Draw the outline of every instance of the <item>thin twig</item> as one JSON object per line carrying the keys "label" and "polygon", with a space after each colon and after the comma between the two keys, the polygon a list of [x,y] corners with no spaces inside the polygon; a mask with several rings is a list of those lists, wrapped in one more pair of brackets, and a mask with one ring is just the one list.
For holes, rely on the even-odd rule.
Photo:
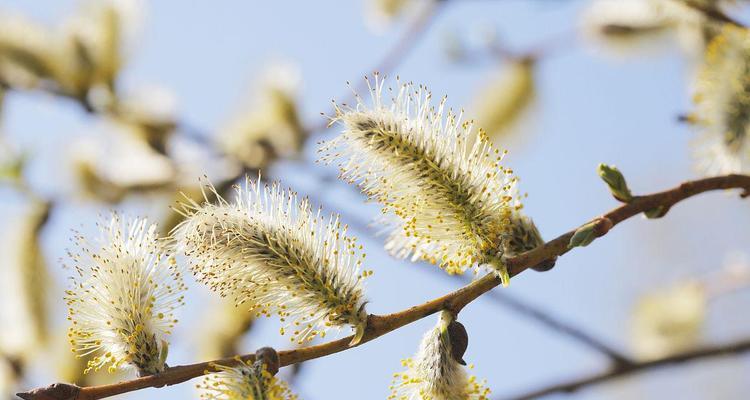
{"label": "thin twig", "polygon": [[600,353],[609,358],[614,365],[628,365],[634,363],[630,358],[606,344],[580,328],[560,319],[556,316],[523,301],[503,291],[490,291],[485,295],[490,299],[495,302],[544,326],[555,332],[560,334],[573,340],[585,347]]}
{"label": "thin twig", "polygon": [[707,347],[684,352],[656,360],[641,362],[580,378],[520,394],[502,398],[509,400],[524,400],[533,399],[561,392],[570,393],[586,387],[634,374],[645,372],[654,369],[673,365],[695,360],[740,354],[750,351],[750,338],[731,343]]}
{"label": "thin twig", "polygon": [[418,14],[413,19],[411,24],[404,32],[400,39],[395,43],[394,47],[389,50],[381,61],[372,72],[376,71],[384,74],[398,66],[403,60],[405,56],[416,44],[429,27],[435,16],[442,6],[450,0],[431,0],[425,4]]}
{"label": "thin twig", "polygon": [[[365,76],[375,72],[385,75],[389,73],[403,61],[407,53],[412,50],[419,40],[427,30],[437,13],[449,0],[431,0],[424,3],[416,16],[415,15],[410,24],[383,57],[383,59],[370,70],[365,72]],[[307,132],[312,132],[323,131],[328,128],[328,120],[321,124],[310,124]],[[361,92],[367,89],[366,82],[360,79],[354,87],[354,92]],[[353,99],[355,93],[346,93],[348,94],[339,101],[345,104]]]}
{"label": "thin twig", "polygon": [[[108,385],[86,387],[64,384],[57,384],[18,394],[25,399],[41,399],[94,400],[145,388],[177,384],[214,371],[214,364],[234,365],[237,361],[231,358],[169,368],[163,373]],[[657,207],[670,208],[680,201],[707,191],[730,189],[742,189],[741,197],[750,197],[750,176],[733,174],[686,182],[673,189],[649,195],[634,197],[632,201],[588,222],[593,224],[598,237],[605,235],[612,227],[625,220]],[[450,310],[456,315],[467,305],[483,294],[502,283],[497,275],[491,273],[455,291],[417,306],[387,315],[369,315],[367,329],[360,345],[368,342],[406,325],[443,310]],[[510,275],[514,276],[549,259],[565,254],[570,250],[569,243],[577,229],[574,229],[532,250],[505,260]],[[281,366],[287,366],[300,362],[322,357],[350,349],[351,336],[322,344],[278,352]],[[254,356],[250,354],[240,357],[244,360],[252,360]]]}
{"label": "thin twig", "polygon": [[743,23],[729,16],[723,12],[714,5],[708,4],[704,2],[692,0],[685,0],[684,4],[707,17],[707,18],[718,22],[730,24],[742,28],[747,27]]}

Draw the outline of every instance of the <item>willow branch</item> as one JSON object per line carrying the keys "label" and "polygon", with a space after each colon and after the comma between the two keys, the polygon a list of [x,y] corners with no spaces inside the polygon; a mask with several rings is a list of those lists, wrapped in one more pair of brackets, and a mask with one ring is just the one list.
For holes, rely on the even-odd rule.
{"label": "willow branch", "polygon": [[[217,360],[169,368],[163,373],[107,385],[84,387],[60,383],[19,394],[24,399],[42,399],[89,400],[100,399],[145,388],[177,384],[214,371],[214,364],[233,365],[238,362],[231,358]],[[603,236],[613,227],[623,221],[644,212],[660,207],[668,209],[680,201],[708,191],[731,189],[742,189],[740,194],[742,198],[750,196],[750,176],[732,174],[686,182],[673,189],[644,196],[636,196],[630,202],[588,222],[584,225],[594,224],[596,236]],[[455,291],[417,306],[387,315],[369,315],[367,330],[359,345],[363,344],[442,310],[448,310],[457,315],[465,306],[502,283],[496,274],[489,274]],[[532,250],[505,260],[510,275],[515,276],[532,267],[566,253],[570,250],[569,243],[577,229],[574,229]],[[281,366],[287,366],[313,359],[319,358],[350,349],[351,336],[317,345],[278,352]],[[254,355],[250,354],[239,357],[246,361],[253,360]]]}
{"label": "willow branch", "polygon": [[693,0],[688,0],[683,3],[687,6],[704,15],[707,18],[722,23],[730,24],[742,28],[747,27],[743,23],[724,13],[714,5],[708,5],[704,2]]}
{"label": "willow branch", "polygon": [[375,70],[384,73],[393,69],[404,59],[406,54],[410,51],[430,25],[433,20],[436,13],[447,0],[432,0],[423,6],[418,15],[416,15],[411,24],[405,31],[401,37],[395,44],[386,54],[380,63],[376,66]]}
{"label": "willow branch", "polygon": [[[496,304],[536,323],[577,343],[606,357],[614,364],[622,364],[631,362],[628,357],[579,327],[575,326],[544,310],[503,291],[491,291],[485,296]],[[369,229],[368,223],[359,215],[351,214],[342,211],[338,213],[349,227],[363,234],[367,234]],[[471,276],[461,275],[447,275],[441,269],[433,268],[426,269],[446,279],[463,281],[465,285],[472,281]],[[314,192],[305,196],[316,204],[323,204],[324,200],[320,198]]]}
{"label": "willow branch", "polygon": [[750,339],[745,339],[732,343],[707,347],[681,353],[655,360],[636,363],[600,373],[553,385],[506,398],[510,400],[522,400],[533,399],[561,392],[570,393],[589,386],[602,383],[638,373],[642,373],[659,368],[696,360],[741,354],[750,351]]}

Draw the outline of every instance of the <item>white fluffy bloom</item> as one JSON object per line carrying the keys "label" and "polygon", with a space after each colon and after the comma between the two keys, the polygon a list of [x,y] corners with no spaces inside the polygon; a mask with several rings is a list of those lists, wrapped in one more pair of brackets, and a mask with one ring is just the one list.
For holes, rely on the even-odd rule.
{"label": "white fluffy bloom", "polygon": [[299,112],[298,95],[302,80],[301,74],[297,66],[287,63],[275,63],[270,65],[260,74],[260,78],[251,100],[244,103],[232,116],[224,128],[220,130],[218,135],[219,145],[223,151],[250,168],[261,169],[265,167],[277,158],[294,158],[300,153],[307,134],[300,120]]}
{"label": "white fluffy bloom", "polygon": [[291,393],[286,383],[278,379],[269,373],[264,366],[259,363],[247,362],[237,359],[237,365],[232,367],[217,364],[211,365],[219,372],[207,375],[202,384],[196,386],[202,391],[200,399],[211,400],[297,400],[297,396]]}
{"label": "white fluffy bloom", "polygon": [[592,0],[584,12],[582,20],[584,33],[592,39],[599,40],[620,40],[629,39],[645,34],[660,32],[669,26],[668,18],[655,7],[656,2],[652,0],[632,0],[628,1],[612,0]]}
{"label": "white fluffy bloom", "polygon": [[158,240],[156,225],[150,224],[144,219],[130,219],[122,221],[116,214],[106,225],[101,226],[101,237],[91,243],[79,234],[74,237],[81,251],[71,255],[76,273],[71,279],[72,285],[65,296],[72,325],[69,330],[69,338],[75,352],[82,356],[90,354],[96,355],[89,363],[89,367],[96,370],[109,363],[110,372],[119,367],[131,366],[137,368],[140,374],[152,374],[164,370],[168,344],[166,339],[177,321],[172,311],[184,304],[183,292],[186,288],[176,263]]}
{"label": "white fluffy bloom", "polygon": [[90,100],[96,104],[100,101],[110,102],[114,82],[123,62],[122,42],[136,22],[134,17],[139,3],[133,0],[93,0],[84,2],[79,12],[64,21],[60,27],[51,27],[0,12],[3,29],[0,33],[0,74],[6,82],[15,87],[28,88],[39,86],[42,80],[49,80],[58,91],[70,96],[82,96],[94,94]]}
{"label": "white fluffy bloom", "polygon": [[59,54],[54,45],[54,37],[50,29],[36,22],[19,15],[0,11],[0,24],[3,28],[0,32],[0,76],[7,84],[20,88],[26,88],[35,87],[40,79],[48,78],[59,79],[60,72],[57,63]]}
{"label": "white fluffy bloom", "polygon": [[494,71],[489,78],[481,82],[481,86],[475,95],[471,109],[478,125],[482,127],[493,140],[507,139],[512,130],[519,131],[517,122],[526,114],[534,101],[536,89],[535,74],[535,68],[536,62],[532,57],[511,60],[500,70]]}
{"label": "white fluffy bloom", "polygon": [[237,304],[245,304],[259,315],[279,314],[283,323],[288,317],[293,331],[292,340],[300,343],[324,335],[327,328],[349,325],[356,329],[354,344],[361,339],[367,320],[362,284],[362,280],[369,272],[359,272],[364,256],[355,238],[346,235],[346,226],[342,227],[337,216],[331,215],[326,222],[320,211],[314,213],[307,199],[297,200],[296,193],[282,189],[276,184],[270,187],[248,180],[243,188],[238,187],[235,204],[220,200],[219,204],[189,202],[182,207],[186,220],[176,227],[173,233],[179,247],[191,261],[191,268],[198,280],[223,296],[231,296]]}
{"label": "white fluffy bloom", "polygon": [[544,242],[531,222],[520,214],[521,205],[515,187],[517,181],[512,170],[501,165],[505,152],[493,148],[483,131],[473,135],[471,122],[461,122],[461,115],[445,109],[445,97],[435,108],[432,104],[432,94],[422,85],[402,84],[394,94],[390,88],[384,93],[384,82],[375,75],[374,87],[369,81],[372,106],[368,108],[360,97],[355,108],[336,105],[336,115],[332,120],[343,125],[343,133],[322,147],[322,161],[338,164],[344,179],[357,183],[368,196],[382,203],[387,225],[391,230],[385,247],[394,255],[438,263],[450,273],[463,273],[467,267],[488,264],[505,276],[505,269],[501,261],[502,257],[517,254],[520,249],[511,246],[514,223],[526,224],[523,230],[534,233],[523,247],[534,247]]}
{"label": "white fluffy bloom", "polygon": [[406,372],[394,374],[394,379],[391,388],[392,392],[388,399],[393,400],[487,400],[490,392],[488,388],[484,387],[484,382],[480,382],[473,376],[468,376],[465,368],[457,359],[452,347],[458,338],[451,338],[452,330],[448,327],[454,321],[449,312],[443,311],[438,324],[424,335],[418,351],[414,358],[402,361],[402,365],[407,368]]}
{"label": "white fluffy bloom", "polygon": [[635,352],[638,357],[645,359],[657,359],[690,349],[696,346],[700,341],[704,324],[707,317],[707,295],[704,285],[697,281],[691,280],[645,295],[638,300],[632,316],[632,340]]}
{"label": "white fluffy bloom", "polygon": [[[703,51],[707,41],[713,36],[721,25],[707,17],[704,13],[689,5],[687,0],[593,0],[585,12],[583,20],[583,30],[587,38],[613,46],[618,50],[632,50],[657,44],[656,35],[665,34],[675,39],[683,50],[691,55],[696,55]],[[712,0],[689,0],[694,5],[711,10],[721,10],[728,5],[732,5],[734,1]]]}
{"label": "white fluffy bloom", "polygon": [[692,117],[694,121],[702,130],[702,136],[696,141],[696,154],[699,160],[699,168],[707,174],[741,173],[750,171],[750,34],[746,29],[728,26],[711,43],[707,50],[704,63],[696,81],[694,97],[696,108]]}

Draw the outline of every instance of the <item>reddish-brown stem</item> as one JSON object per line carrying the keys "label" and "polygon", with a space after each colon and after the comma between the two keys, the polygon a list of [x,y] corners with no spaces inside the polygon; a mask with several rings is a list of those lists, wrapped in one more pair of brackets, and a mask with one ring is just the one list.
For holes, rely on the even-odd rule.
{"label": "reddish-brown stem", "polygon": [[[160,374],[107,385],[85,387],[63,384],[58,384],[19,394],[23,399],[51,399],[90,400],[104,398],[149,387],[159,387],[180,383],[213,371],[212,364],[222,364],[229,365],[237,362],[232,357],[218,360],[173,367]],[[618,223],[644,212],[660,207],[670,208],[678,202],[707,191],[731,189],[742,189],[741,198],[750,195],[750,176],[733,174],[686,182],[673,189],[648,195],[634,197],[632,201],[588,222],[594,222],[597,236],[603,236]],[[369,315],[368,326],[363,340],[357,345],[366,343],[401,327],[443,310],[449,310],[456,314],[477,298],[500,284],[500,279],[494,274],[489,274],[455,291],[417,306],[386,315]],[[535,249],[505,260],[511,276],[515,276],[529,268],[549,259],[568,253],[570,240],[577,229],[573,229]],[[281,367],[337,353],[352,348],[349,344],[352,336],[322,344],[278,352]],[[243,355],[242,360],[252,360],[254,355]]]}

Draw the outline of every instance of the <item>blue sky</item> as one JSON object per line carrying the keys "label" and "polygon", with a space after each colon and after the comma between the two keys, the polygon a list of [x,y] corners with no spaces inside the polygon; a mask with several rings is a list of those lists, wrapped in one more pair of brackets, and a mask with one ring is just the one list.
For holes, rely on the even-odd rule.
{"label": "blue sky", "polygon": [[[690,153],[693,130],[676,122],[676,116],[690,109],[689,85],[693,67],[674,45],[646,55],[615,59],[578,42],[541,61],[538,72],[539,93],[533,111],[510,142],[507,161],[521,178],[521,189],[529,194],[525,208],[548,239],[616,206],[594,170],[601,161],[619,166],[635,192],[644,193],[667,188],[697,176]],[[181,118],[208,131],[220,125],[246,96],[247,88],[270,61],[283,60],[299,65],[302,76],[301,105],[307,121],[320,121],[319,112],[327,112],[330,99],[347,93],[345,81],[361,79],[392,45],[405,25],[399,22],[383,34],[375,34],[365,25],[361,1],[192,2],[165,0],[148,3],[141,32],[123,76],[124,87],[158,84],[175,93]],[[633,304],[640,295],[686,277],[717,268],[727,253],[747,249],[750,227],[748,204],[715,192],[681,203],[662,220],[631,219],[586,249],[573,251],[558,261],[556,269],[547,273],[524,272],[506,291],[583,328],[624,352],[629,351],[629,320]],[[577,27],[585,1],[509,1],[448,1],[423,39],[391,75],[428,85],[436,95],[448,94],[452,107],[465,106],[495,67],[490,61],[460,66],[446,61],[441,40],[449,30],[468,37],[487,25],[496,28],[504,41],[517,50],[555,34],[566,35]],[[606,368],[606,359],[482,298],[460,314],[472,338],[465,358],[476,365],[474,374],[487,380],[494,393],[500,396]],[[400,370],[400,359],[413,355],[422,334],[436,319],[428,318],[354,350],[307,363],[294,389],[305,399],[344,398],[385,399],[392,373]],[[22,147],[37,149],[30,176],[36,189],[49,194],[65,192],[71,177],[60,169],[72,138],[92,129],[92,120],[74,105],[39,94],[11,94],[7,101],[2,129]],[[719,387],[723,398],[739,398],[750,390],[750,357],[741,357],[665,370],[596,387],[570,396],[576,398],[713,398]],[[369,281],[370,313],[390,313],[433,298],[461,286],[425,266],[392,259],[382,249],[380,238],[363,238],[374,275]],[[319,191],[309,173],[315,155],[313,139],[304,160],[283,163],[269,173],[303,193],[312,193],[329,208],[366,220],[378,211],[343,185]],[[91,226],[103,208],[72,201],[56,213],[45,235],[45,252],[62,285],[64,273],[56,262],[64,253],[70,227]],[[704,342],[718,343],[742,336],[750,330],[750,321],[736,316],[745,312],[750,296],[742,293],[711,303]],[[199,361],[190,343],[191,330],[211,294],[193,284],[170,356],[170,365]],[[51,22],[73,12],[76,2],[5,0],[3,6]],[[264,345],[286,348],[275,320],[263,320],[246,340],[247,352]],[[124,395],[121,399],[195,397],[190,383]],[[0,192],[0,214],[7,217],[20,208],[18,197],[5,189]],[[163,212],[146,201],[127,204],[128,212],[148,214]],[[39,375],[30,383],[45,384],[50,375]]]}

